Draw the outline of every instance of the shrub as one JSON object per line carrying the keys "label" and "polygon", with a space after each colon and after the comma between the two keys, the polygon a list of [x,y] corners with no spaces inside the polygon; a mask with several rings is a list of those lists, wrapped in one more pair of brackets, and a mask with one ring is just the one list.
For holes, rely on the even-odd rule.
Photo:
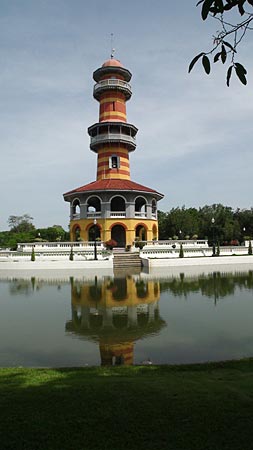
{"label": "shrub", "polygon": [[74,259],[73,247],[71,245],[71,248],[69,258],[70,261],[73,261]]}
{"label": "shrub", "polygon": [[184,256],[183,246],[181,243],[180,245],[179,258],[183,258]]}
{"label": "shrub", "polygon": [[112,250],[114,246],[115,247],[117,246],[117,242],[115,240],[111,239],[105,242],[106,248]]}
{"label": "shrub", "polygon": [[220,254],[220,246],[218,242],[216,252],[216,256],[219,256]]}
{"label": "shrub", "polygon": [[31,259],[31,261],[35,261],[35,254],[34,245],[32,248]]}
{"label": "shrub", "polygon": [[248,255],[252,255],[252,248],[251,239],[249,242],[248,253]]}

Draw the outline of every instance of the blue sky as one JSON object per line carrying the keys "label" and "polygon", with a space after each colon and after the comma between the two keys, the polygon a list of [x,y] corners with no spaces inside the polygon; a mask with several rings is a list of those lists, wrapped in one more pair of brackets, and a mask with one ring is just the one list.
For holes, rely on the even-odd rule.
{"label": "blue sky", "polygon": [[1,63],[0,82],[1,107],[0,112],[1,160],[0,193],[1,208],[0,229],[6,231],[8,216],[28,213],[34,217],[34,223],[38,228],[60,224],[67,229],[69,217],[69,204],[64,202],[61,194],[96,179],[96,155],[89,150],[88,127],[98,120],[98,104],[92,97],[93,84],[92,73],[110,56],[111,32],[114,36],[115,55],[132,73],[132,98],[127,104],[128,121],[138,127],[137,148],[130,158],[132,180],[148,186],[166,194],[158,206],[164,211],[183,205],[196,207],[219,202],[232,207],[248,208],[252,206],[252,144],[253,82],[252,40],[250,36],[242,46],[239,61],[247,66],[249,84],[245,87],[232,77],[230,89],[225,86],[225,69],[217,64],[208,78],[199,65],[188,75],[188,64],[197,53],[209,48],[217,25],[210,21],[203,24],[195,0],[184,0],[176,2],[162,0],[157,2],[146,0],[139,1],[65,0],[0,0],[0,59]]}

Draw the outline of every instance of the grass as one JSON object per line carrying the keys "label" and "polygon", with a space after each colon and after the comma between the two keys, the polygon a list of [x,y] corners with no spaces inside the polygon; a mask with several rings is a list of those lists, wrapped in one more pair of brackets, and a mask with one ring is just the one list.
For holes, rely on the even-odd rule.
{"label": "grass", "polygon": [[236,362],[218,363],[184,366],[166,366],[63,369],[0,369],[0,450],[89,450],[97,449],[124,450],[157,450],[169,449],[200,450],[247,450],[253,448],[253,429],[252,425],[253,409],[253,358]]}

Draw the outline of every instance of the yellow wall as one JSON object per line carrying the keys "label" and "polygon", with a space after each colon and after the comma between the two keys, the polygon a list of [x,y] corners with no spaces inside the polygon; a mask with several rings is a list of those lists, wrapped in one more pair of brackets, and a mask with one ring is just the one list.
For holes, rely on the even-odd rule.
{"label": "yellow wall", "polygon": [[[127,298],[119,301],[115,299],[113,295],[114,287],[113,280],[111,284],[109,279],[107,284],[105,283],[102,284],[98,283],[97,288],[101,290],[101,298],[98,302],[99,306],[105,308],[111,308],[117,306],[136,306],[140,304],[147,304],[152,303],[160,299],[160,288],[159,283],[149,280],[144,282],[146,289],[146,296],[141,298],[138,296],[138,292],[135,280],[131,278],[126,279],[127,287],[126,285]],[[73,306],[85,306],[94,307],[95,300],[90,294],[90,287],[95,285],[90,282],[86,284],[84,283],[76,284],[72,287],[71,300]]]}
{"label": "yellow wall", "polygon": [[[157,238],[158,232],[158,221],[153,219],[144,219],[146,220],[120,218],[114,219],[110,218],[108,219],[97,219],[97,225],[100,229],[100,235],[101,241],[107,241],[111,239],[111,229],[113,225],[121,225],[125,226],[126,230],[126,245],[132,245],[136,237],[135,232],[135,227],[141,224],[147,229],[147,240],[151,241],[154,237]],[[70,237],[71,241],[75,241],[75,235],[74,230],[78,225],[80,228],[80,236],[83,241],[88,241],[88,231],[91,226],[93,226],[93,219],[81,219],[79,220],[72,220],[70,223]],[[153,236],[153,227],[155,224],[157,228],[156,236]]]}

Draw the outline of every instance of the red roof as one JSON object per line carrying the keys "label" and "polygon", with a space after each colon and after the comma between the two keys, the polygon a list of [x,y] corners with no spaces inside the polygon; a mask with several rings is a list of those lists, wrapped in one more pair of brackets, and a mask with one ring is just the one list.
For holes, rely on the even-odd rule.
{"label": "red roof", "polygon": [[102,67],[106,67],[110,66],[117,67],[123,67],[122,63],[119,60],[112,58],[108,60],[103,63]]}
{"label": "red roof", "polygon": [[70,191],[64,194],[64,196],[67,195],[77,193],[97,191],[102,191],[106,190],[115,191],[139,191],[153,193],[163,197],[163,195],[156,191],[150,188],[129,180],[117,179],[104,179],[102,180],[95,181]]}

